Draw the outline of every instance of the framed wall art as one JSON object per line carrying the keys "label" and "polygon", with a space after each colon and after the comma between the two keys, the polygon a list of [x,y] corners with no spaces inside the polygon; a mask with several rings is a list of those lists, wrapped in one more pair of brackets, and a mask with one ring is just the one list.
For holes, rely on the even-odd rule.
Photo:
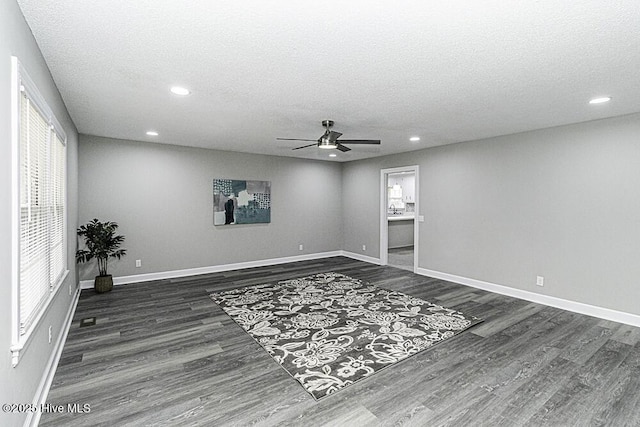
{"label": "framed wall art", "polygon": [[270,181],[237,180],[229,179],[219,179],[217,178],[213,180],[213,209],[214,225],[225,225],[270,223],[271,197],[271,185]]}

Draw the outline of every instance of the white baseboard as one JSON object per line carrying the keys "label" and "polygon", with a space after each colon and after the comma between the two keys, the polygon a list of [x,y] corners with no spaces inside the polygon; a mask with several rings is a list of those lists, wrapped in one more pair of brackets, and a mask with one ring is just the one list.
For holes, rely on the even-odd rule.
{"label": "white baseboard", "polygon": [[348,251],[340,251],[341,253],[340,255],[350,258],[373,264],[380,265],[381,263],[380,259]]}
{"label": "white baseboard", "polygon": [[527,291],[487,282],[455,275],[422,268],[417,268],[416,273],[422,275],[440,279],[464,285],[533,302],[599,318],[635,326],[640,328],[640,316],[633,314],[591,305]]}
{"label": "white baseboard", "polygon": [[[327,252],[292,256],[253,261],[212,266],[194,268],[126,276],[113,277],[114,286],[142,282],[197,275],[256,267],[267,266],[299,261],[310,260],[339,256],[343,256],[375,264],[379,264],[379,259],[374,258],[340,250]],[[80,282],[81,289],[92,289],[94,285],[94,280],[84,280]]]}
{"label": "white baseboard", "polygon": [[[417,268],[415,272],[420,275],[432,277],[525,300],[600,318],[630,325],[640,327],[640,316],[628,313],[591,305],[527,291],[447,273],[421,268]],[[194,268],[126,276],[114,277],[114,285],[119,285],[189,276],[249,268],[274,265],[299,261],[319,259],[337,256],[342,256],[377,265],[381,263],[380,259],[344,250],[301,255],[220,265]],[[80,282],[81,289],[93,289],[93,280],[85,280]]]}
{"label": "white baseboard", "polygon": [[[79,299],[81,289],[77,289],[74,295],[72,304],[70,306],[61,330],[62,332],[56,341],[55,346],[47,363],[46,368],[34,397],[33,403],[36,407],[40,407],[45,404],[64,346],[75,312]],[[24,424],[24,426],[38,426],[42,413],[40,410],[33,412],[29,412]]]}

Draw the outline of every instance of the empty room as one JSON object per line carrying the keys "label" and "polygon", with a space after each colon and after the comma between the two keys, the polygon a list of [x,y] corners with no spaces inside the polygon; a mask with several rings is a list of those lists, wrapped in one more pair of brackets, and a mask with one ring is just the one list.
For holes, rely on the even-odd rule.
{"label": "empty room", "polygon": [[0,426],[379,426],[640,426],[640,78],[640,2],[522,0],[516,3],[492,1],[195,1],[2,0],[0,7],[0,272],[0,345],[5,349],[0,362]]}

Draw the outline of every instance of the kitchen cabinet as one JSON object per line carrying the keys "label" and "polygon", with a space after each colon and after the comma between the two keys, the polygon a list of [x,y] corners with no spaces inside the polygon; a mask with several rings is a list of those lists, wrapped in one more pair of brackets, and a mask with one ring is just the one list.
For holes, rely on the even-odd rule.
{"label": "kitchen cabinet", "polygon": [[410,202],[415,201],[415,174],[401,174],[397,175],[390,175],[388,179],[388,186],[393,194],[393,198],[403,198],[405,202],[408,201]]}
{"label": "kitchen cabinet", "polygon": [[415,203],[415,175],[408,175],[403,178],[402,184],[403,192],[403,202],[408,203]]}

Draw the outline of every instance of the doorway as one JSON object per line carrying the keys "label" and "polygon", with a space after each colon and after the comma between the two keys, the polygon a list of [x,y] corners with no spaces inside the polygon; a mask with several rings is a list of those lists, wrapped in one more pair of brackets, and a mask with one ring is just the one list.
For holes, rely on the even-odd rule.
{"label": "doorway", "polygon": [[393,266],[416,272],[418,264],[419,241],[418,237],[419,207],[419,169],[417,165],[385,169],[381,169],[380,190],[380,264]]}

